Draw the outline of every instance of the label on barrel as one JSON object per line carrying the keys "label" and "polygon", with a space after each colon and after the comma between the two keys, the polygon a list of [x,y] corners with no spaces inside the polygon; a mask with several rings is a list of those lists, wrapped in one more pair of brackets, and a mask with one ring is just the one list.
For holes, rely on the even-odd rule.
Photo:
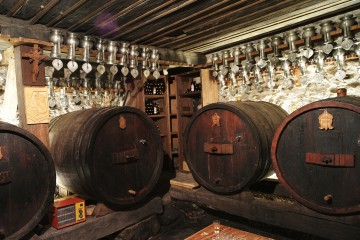
{"label": "label on barrel", "polygon": [[212,122],[213,122],[212,126],[216,126],[216,125],[220,127],[220,116],[215,112],[212,117]]}
{"label": "label on barrel", "polygon": [[119,121],[119,128],[121,129],[125,129],[126,127],[126,119],[122,116],[120,116]]}
{"label": "label on barrel", "polygon": [[318,117],[319,119],[319,125],[320,123],[319,129],[327,130],[329,129],[333,129],[334,127],[332,126],[333,120],[333,115],[331,115],[327,110],[323,110],[325,111]]}

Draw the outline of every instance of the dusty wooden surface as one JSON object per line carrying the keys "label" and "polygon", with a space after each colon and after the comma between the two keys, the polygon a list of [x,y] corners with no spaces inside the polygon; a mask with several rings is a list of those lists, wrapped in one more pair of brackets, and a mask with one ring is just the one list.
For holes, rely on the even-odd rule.
{"label": "dusty wooden surface", "polygon": [[[224,225],[220,225],[220,231],[219,236],[230,236],[237,237],[237,239],[256,240],[271,240],[271,238],[265,237],[252,233],[244,231],[230,227]],[[185,240],[210,240],[214,238],[218,234],[215,234],[214,229],[214,224],[211,224],[205,228],[186,238]]]}
{"label": "dusty wooden surface", "polygon": [[335,216],[322,214],[305,207],[292,199],[274,194],[263,194],[256,191],[244,191],[238,194],[230,195],[218,195],[208,191],[202,187],[194,189],[190,189],[173,185],[171,185],[170,194],[172,198],[185,201],[189,201],[205,207],[238,216],[243,217],[247,219],[297,231],[303,232],[328,239],[340,240],[347,239],[359,239],[360,227],[360,214]]}
{"label": "dusty wooden surface", "polygon": [[48,239],[46,240],[54,239],[58,240],[81,239],[99,239],[106,236],[130,226],[139,222],[143,219],[147,218],[153,215],[162,213],[163,209],[161,198],[158,197],[153,199],[144,205],[138,208],[132,210],[116,211],[104,216],[98,218],[94,217],[88,216],[86,222],[71,226],[60,230],[56,230],[55,228],[51,228],[41,235],[35,235],[30,239]]}

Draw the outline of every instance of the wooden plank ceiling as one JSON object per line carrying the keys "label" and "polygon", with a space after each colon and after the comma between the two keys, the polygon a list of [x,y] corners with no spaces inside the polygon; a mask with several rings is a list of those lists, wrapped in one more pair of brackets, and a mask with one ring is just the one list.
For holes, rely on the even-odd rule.
{"label": "wooden plank ceiling", "polygon": [[[360,1],[354,0],[223,0],[101,0],[0,0],[0,14],[12,18],[22,19],[31,24],[41,24],[51,28],[56,28],[119,41],[125,41],[136,44],[202,53],[204,54],[235,45],[253,38],[258,38],[301,25],[310,23],[321,18],[332,16],[356,9],[360,6]],[[259,26],[272,21],[280,21],[282,24],[265,29],[255,35],[242,33],[240,29],[247,29],[252,26]],[[293,20],[287,24],[285,20],[295,14],[299,14],[299,21]]]}

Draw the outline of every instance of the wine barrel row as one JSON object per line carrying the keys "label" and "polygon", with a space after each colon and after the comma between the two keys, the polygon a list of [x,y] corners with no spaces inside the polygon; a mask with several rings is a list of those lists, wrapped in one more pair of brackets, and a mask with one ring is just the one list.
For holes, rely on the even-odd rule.
{"label": "wine barrel row", "polygon": [[[202,186],[216,193],[227,194],[238,192],[272,173],[273,166],[280,182],[293,197],[305,206],[320,212],[330,214],[347,214],[360,211],[360,166],[356,162],[360,155],[360,97],[338,97],[312,103],[301,108],[289,115],[278,106],[264,102],[236,102],[211,104],[203,108],[192,117],[185,131],[183,140],[185,157],[193,176]],[[52,156],[45,146],[34,136],[21,128],[5,123],[0,123],[0,216],[0,238],[17,239],[23,237],[37,225],[47,212],[52,203],[55,186],[55,168],[58,184],[73,192],[100,201],[113,208],[124,207],[141,201],[152,191],[160,175],[163,158],[161,139],[155,124],[141,111],[130,107],[91,109],[69,113],[54,119],[50,124],[49,133]]]}
{"label": "wine barrel row", "polygon": [[265,177],[272,171],[271,161],[279,181],[290,194],[299,202],[305,206],[319,212],[327,214],[350,214],[360,211],[360,165],[356,162],[360,157],[360,97],[343,96],[314,102],[303,107],[288,116],[283,110],[272,104],[261,102],[250,102],[219,103],[211,104],[203,108],[192,117],[184,133],[184,155],[194,177],[202,186],[215,193],[226,194],[238,192]]}

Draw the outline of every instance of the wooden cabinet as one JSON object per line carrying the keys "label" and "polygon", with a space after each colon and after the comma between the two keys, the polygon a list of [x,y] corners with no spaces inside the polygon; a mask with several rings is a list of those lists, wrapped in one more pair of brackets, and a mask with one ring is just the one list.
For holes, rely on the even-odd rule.
{"label": "wooden cabinet", "polygon": [[[197,70],[170,76],[162,76],[157,80],[151,79],[147,80],[143,79],[145,83],[143,91],[139,94],[138,107],[146,112],[146,106],[153,106],[148,102],[155,102],[159,109],[155,114],[150,113],[149,117],[155,122],[158,127],[162,140],[165,155],[164,164],[164,169],[177,169],[189,171],[184,157],[182,145],[182,137],[185,129],[190,119],[196,111],[203,106],[213,102],[217,102],[218,96],[218,85],[212,77],[209,70],[205,69]],[[165,82],[164,90],[155,94],[151,90],[146,83],[151,81],[160,82]],[[206,94],[200,90],[206,88]],[[192,90],[191,83],[196,84]]]}
{"label": "wooden cabinet", "polygon": [[164,151],[164,169],[173,169],[171,144],[171,137],[169,119],[170,112],[169,105],[169,90],[167,85],[168,81],[168,76],[160,76],[160,78],[156,80],[151,78],[147,80],[144,79],[145,82],[143,90],[140,95],[141,95],[141,104],[139,104],[139,108],[145,112],[155,123],[157,127],[162,140],[163,147]]}
{"label": "wooden cabinet", "polygon": [[177,112],[176,119],[177,117],[178,134],[177,138],[178,144],[178,156],[179,168],[180,170],[189,171],[189,169],[185,161],[182,142],[184,131],[190,119],[196,111],[202,107],[201,91],[201,87],[200,70],[196,70],[189,72],[173,76],[176,83],[176,96]]}

